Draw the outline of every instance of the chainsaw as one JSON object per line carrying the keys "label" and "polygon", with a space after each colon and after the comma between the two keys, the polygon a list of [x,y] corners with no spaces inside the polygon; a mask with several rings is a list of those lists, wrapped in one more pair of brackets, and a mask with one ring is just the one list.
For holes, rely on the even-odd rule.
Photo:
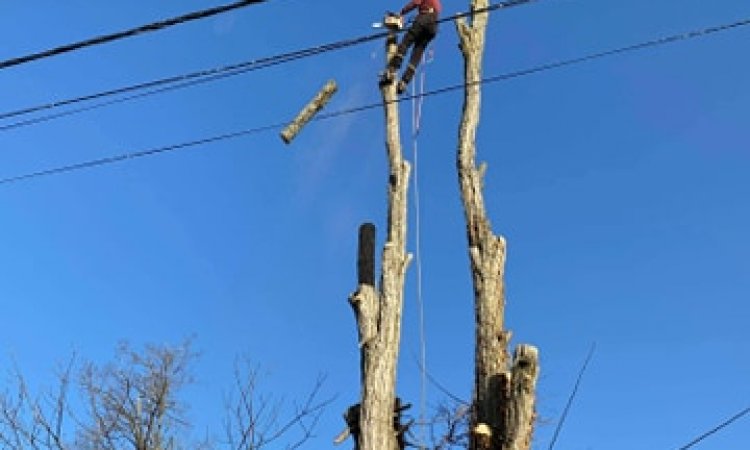
{"label": "chainsaw", "polygon": [[376,22],[372,24],[372,28],[384,28],[393,31],[397,31],[403,29],[403,18],[400,14],[393,12],[388,11],[385,15],[382,22]]}

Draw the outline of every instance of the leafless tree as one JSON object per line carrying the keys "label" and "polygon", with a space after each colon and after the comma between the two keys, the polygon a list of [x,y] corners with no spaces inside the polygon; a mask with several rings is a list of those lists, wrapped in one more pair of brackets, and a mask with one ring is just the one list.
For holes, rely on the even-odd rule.
{"label": "leafless tree", "polygon": [[[283,414],[285,403],[282,399],[261,395],[258,389],[259,371],[245,360],[244,363],[235,363],[235,382],[234,391],[226,401],[226,416],[224,422],[226,442],[231,450],[261,450],[273,444],[276,448],[297,449],[314,436],[313,432],[325,408],[332,400],[319,400],[320,392],[324,382],[324,377],[318,377],[306,399],[301,404],[293,404],[291,414]],[[283,440],[289,441],[282,445]]]}
{"label": "leafless tree", "polygon": [[57,370],[57,387],[38,397],[31,394],[27,383],[20,370],[16,367],[11,371],[9,386],[0,396],[0,446],[5,449],[12,450],[35,449],[64,450],[71,448],[64,437],[64,427],[65,419],[70,416],[66,406],[75,358],[71,357],[69,361]]}
{"label": "leafless tree", "polygon": [[470,23],[462,19],[456,22],[464,64],[465,83],[463,112],[459,131],[457,164],[461,194],[465,213],[469,255],[474,291],[475,319],[475,376],[472,421],[472,438],[470,444],[471,450],[526,450],[530,449],[535,417],[535,390],[538,373],[538,350],[530,345],[518,345],[511,360],[507,349],[512,335],[504,326],[505,295],[504,272],[506,256],[506,240],[493,232],[485,207],[483,189],[487,165],[476,165],[476,135],[480,117],[482,66],[488,17],[489,0],[470,0],[471,11],[479,11],[472,15]]}
{"label": "leafless tree", "polygon": [[[197,450],[229,449],[234,450],[258,450],[269,447],[295,449],[309,441],[324,409],[331,400],[318,400],[325,380],[321,376],[315,381],[309,395],[299,404],[285,402],[261,394],[258,389],[258,370],[236,364],[234,394],[227,401],[225,426],[226,440],[216,439],[208,432],[203,442],[188,442],[186,438],[191,428],[187,420],[187,405],[182,398],[182,390],[194,381],[190,371],[197,356],[189,340],[176,345],[148,345],[141,349],[134,349],[124,343],[117,348],[113,362],[101,365],[88,362],[76,365],[74,357],[58,369],[55,378],[55,388],[36,396],[32,394],[26,379],[17,367],[12,371],[5,391],[0,394],[0,448],[10,450],[180,450],[184,449]],[[84,405],[74,412],[70,398],[71,392],[78,394]],[[79,383],[74,383],[78,374]]]}
{"label": "leafless tree", "polygon": [[176,448],[177,439],[188,424],[185,415],[185,406],[179,397],[180,390],[193,381],[188,368],[195,357],[188,341],[175,347],[149,345],[142,351],[133,350],[126,344],[121,344],[112,363],[99,367],[92,363],[86,364],[82,372],[81,385],[88,404],[88,420],[78,435],[78,446],[83,449],[112,450],[127,448],[138,450],[159,450]]}
{"label": "leafless tree", "polygon": [[[469,255],[474,292],[475,326],[475,373],[474,394],[470,409],[452,412],[442,411],[446,432],[436,446],[441,449],[458,443],[467,436],[470,450],[526,450],[530,449],[535,417],[535,391],[538,374],[538,350],[530,345],[519,345],[511,358],[507,349],[512,335],[504,326],[505,292],[504,280],[506,249],[506,240],[493,232],[485,207],[483,190],[486,165],[476,165],[476,137],[480,116],[482,69],[489,0],[469,0],[470,22],[462,18],[456,22],[464,64],[465,87],[463,112],[459,128],[457,162],[460,191],[465,213]],[[404,447],[403,439],[397,439],[401,424],[394,424],[395,386],[396,363],[399,351],[404,276],[410,260],[405,248],[407,225],[406,217],[409,164],[403,159],[400,141],[398,101],[392,85],[384,84],[381,89],[385,113],[386,147],[389,165],[388,184],[387,234],[382,259],[380,284],[375,286],[375,227],[369,223],[360,226],[357,289],[349,298],[357,320],[361,361],[361,402],[352,406],[345,415],[349,434],[355,437],[357,450],[398,450]],[[390,59],[396,42],[395,33],[389,33],[385,52]],[[469,433],[459,433],[457,428],[463,424],[470,412]]]}

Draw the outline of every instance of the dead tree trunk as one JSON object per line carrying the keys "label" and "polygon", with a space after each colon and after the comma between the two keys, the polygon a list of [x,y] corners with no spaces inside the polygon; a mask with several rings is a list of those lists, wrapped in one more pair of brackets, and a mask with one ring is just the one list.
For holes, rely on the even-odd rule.
{"label": "dead tree trunk", "polygon": [[[375,227],[371,224],[364,224],[360,229],[358,272],[358,289],[349,297],[356,316],[361,352],[361,383],[362,387],[358,430],[353,433],[358,450],[397,450],[399,446],[394,429],[394,415],[396,370],[399,348],[405,272],[412,257],[405,252],[407,221],[407,191],[410,168],[409,164],[403,159],[400,140],[398,102],[394,84],[389,84],[381,88],[385,111],[386,131],[386,147],[389,165],[388,193],[387,235],[383,251],[381,268],[382,272],[379,289],[374,287],[374,257]],[[396,35],[392,33],[388,38],[387,47],[388,57],[395,51]]]}
{"label": "dead tree trunk", "polygon": [[[471,442],[471,449],[514,450],[529,450],[534,421],[535,386],[538,372],[538,357],[536,348],[529,346],[519,346],[511,363],[507,348],[512,333],[504,329],[504,270],[507,242],[500,236],[494,234],[484,206],[483,191],[483,179],[487,164],[476,166],[476,132],[480,117],[482,66],[488,12],[474,14],[469,25],[462,19],[456,22],[461,51],[464,57],[465,85],[463,114],[459,131],[457,165],[461,194],[465,212],[470,260],[474,290],[476,331],[475,354],[475,379],[472,420],[473,436]],[[480,10],[488,6],[488,0],[471,0],[471,11]]]}

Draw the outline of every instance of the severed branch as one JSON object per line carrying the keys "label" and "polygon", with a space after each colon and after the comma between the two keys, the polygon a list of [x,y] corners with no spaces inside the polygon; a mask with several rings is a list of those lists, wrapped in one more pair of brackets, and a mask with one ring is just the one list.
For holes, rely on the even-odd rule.
{"label": "severed branch", "polygon": [[304,107],[290,124],[282,131],[280,135],[282,139],[286,144],[290,144],[291,142],[306,124],[327,104],[339,88],[334,80],[329,80],[309,103]]}

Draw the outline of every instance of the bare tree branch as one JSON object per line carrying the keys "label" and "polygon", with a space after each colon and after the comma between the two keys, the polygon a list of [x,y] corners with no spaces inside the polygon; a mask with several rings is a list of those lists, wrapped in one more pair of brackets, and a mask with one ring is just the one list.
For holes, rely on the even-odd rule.
{"label": "bare tree branch", "polygon": [[445,404],[438,406],[436,413],[430,424],[430,428],[432,439],[432,448],[435,450],[448,450],[456,448],[463,449],[468,448],[469,442],[469,434],[470,406],[463,403],[455,403],[451,407]]}
{"label": "bare tree branch", "polygon": [[38,398],[31,395],[25,378],[18,367],[14,365],[11,375],[12,381],[11,386],[15,394],[7,391],[0,396],[0,441],[4,448],[15,450],[35,449],[64,450],[70,448],[65,442],[63,431],[63,426],[67,408],[67,397],[76,356],[72,356],[67,363],[59,368],[56,375],[57,387]]}
{"label": "bare tree branch", "polygon": [[[26,379],[17,367],[10,371],[6,390],[0,393],[0,450],[209,450],[228,447],[233,450],[256,450],[268,447],[298,449],[310,440],[325,408],[333,399],[321,399],[321,390],[325,380],[322,376],[316,379],[308,396],[300,403],[286,406],[284,401],[260,395],[257,389],[258,369],[235,364],[235,400],[227,403],[225,426],[227,442],[214,442],[207,429],[205,438],[195,443],[186,441],[190,427],[186,415],[186,406],[181,399],[182,389],[192,383],[191,364],[197,356],[189,340],[175,346],[151,344],[136,350],[123,343],[116,350],[114,359],[108,364],[98,365],[91,362],[76,364],[75,356],[58,368],[55,374],[55,387],[33,396]],[[71,386],[78,387],[84,404],[80,408],[83,413],[74,412],[69,401]],[[73,383],[77,374],[79,383]]]}
{"label": "bare tree branch", "polygon": [[136,450],[161,450],[186,428],[185,407],[178,397],[180,390],[193,381],[188,368],[196,355],[191,349],[190,341],[186,341],[176,347],[147,345],[142,351],[133,350],[126,344],[121,344],[116,353],[115,361],[102,367],[89,363],[84,368],[81,378],[81,386],[88,400],[91,423],[83,428],[79,434],[78,446],[95,449],[114,450],[126,442]]}
{"label": "bare tree branch", "polygon": [[304,402],[293,407],[293,413],[287,418],[280,420],[284,406],[283,400],[273,400],[258,394],[258,369],[245,360],[244,367],[238,362],[235,363],[235,380],[234,393],[228,397],[225,403],[227,412],[224,423],[226,442],[232,450],[257,450],[268,447],[272,443],[277,445],[283,439],[292,438],[294,429],[298,429],[298,435],[283,448],[289,449],[297,449],[314,437],[313,433],[326,406],[331,403],[332,399],[319,400],[321,390],[325,379],[319,376]]}

